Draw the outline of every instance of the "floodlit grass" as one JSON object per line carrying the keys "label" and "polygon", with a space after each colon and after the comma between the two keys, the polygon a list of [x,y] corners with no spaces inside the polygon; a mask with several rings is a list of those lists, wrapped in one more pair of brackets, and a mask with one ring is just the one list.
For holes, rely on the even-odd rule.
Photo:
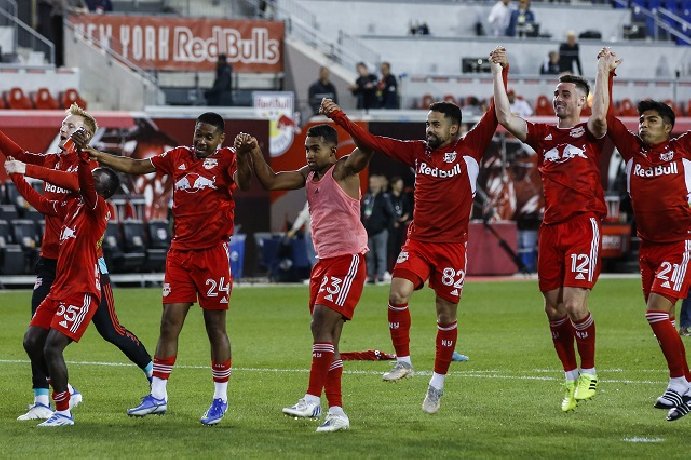
{"label": "floodlit grass", "polygon": [[[280,409],[295,402],[305,392],[311,353],[306,287],[235,288],[228,320],[235,366],[229,387],[229,412],[219,427],[202,427],[198,420],[208,407],[212,394],[209,348],[199,308],[192,308],[180,340],[180,353],[169,384],[169,414],[142,418],[128,418],[124,412],[149,391],[144,375],[116,349],[103,341],[92,326],[80,343],[69,346],[67,353],[70,381],[84,394],[85,402],[74,411],[76,426],[57,429],[36,429],[36,423],[15,421],[31,400],[30,368],[20,341],[28,322],[30,295],[28,291],[0,292],[3,326],[0,330],[0,456],[65,458],[124,457],[355,458],[389,457],[552,458],[623,457],[687,458],[691,416],[674,423],[665,422],[665,412],[651,408],[654,400],[664,390],[667,380],[666,365],[643,315],[644,308],[638,280],[601,279],[589,302],[597,325],[597,358],[601,387],[594,400],[581,404],[575,412],[563,415],[560,410],[562,371],[553,349],[536,281],[467,282],[459,314],[459,350],[471,358],[469,362],[452,364],[440,413],[430,416],[420,409],[433,364],[436,327],[432,292],[426,289],[413,296],[412,354],[417,376],[395,384],[383,384],[380,374],[390,367],[387,362],[345,362],[344,405],[351,421],[351,431],[335,433],[315,433],[316,423],[282,416]],[[354,351],[376,348],[391,352],[386,319],[387,287],[366,287],[354,320],[346,325],[340,349]],[[120,320],[154,352],[161,309],[158,289],[114,289]]]}

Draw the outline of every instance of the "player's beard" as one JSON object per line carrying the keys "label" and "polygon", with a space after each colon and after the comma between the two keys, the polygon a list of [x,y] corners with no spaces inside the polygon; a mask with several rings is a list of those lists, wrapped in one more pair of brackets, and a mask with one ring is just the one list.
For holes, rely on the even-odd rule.
{"label": "player's beard", "polygon": [[426,139],[427,143],[431,150],[436,150],[443,142],[437,135],[431,134],[429,135],[428,135]]}

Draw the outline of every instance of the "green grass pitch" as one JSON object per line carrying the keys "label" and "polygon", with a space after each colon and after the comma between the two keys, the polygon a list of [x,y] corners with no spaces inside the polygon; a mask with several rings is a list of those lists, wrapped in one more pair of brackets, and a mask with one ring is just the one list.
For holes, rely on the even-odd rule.
{"label": "green grass pitch", "polygon": [[[653,409],[653,402],[667,387],[667,367],[645,318],[639,279],[601,279],[589,300],[597,326],[597,366],[602,384],[596,397],[566,415],[560,411],[562,372],[550,339],[541,297],[534,281],[487,282],[467,280],[459,312],[459,351],[470,356],[470,362],[452,364],[439,414],[425,415],[420,409],[433,364],[436,328],[432,292],[428,289],[415,293],[412,300],[412,354],[417,376],[404,382],[385,384],[380,375],[391,366],[386,362],[345,362],[344,407],[352,422],[349,432],[315,433],[316,423],[282,416],[280,409],[295,402],[306,390],[311,351],[306,287],[237,287],[233,293],[227,326],[233,347],[233,373],[229,387],[229,411],[220,426],[203,428],[198,421],[210,403],[213,389],[208,344],[199,307],[192,307],[181,337],[179,357],[169,383],[169,414],[130,419],[124,412],[149,391],[144,375],[90,326],[81,343],[71,345],[66,352],[71,382],[84,394],[84,403],[74,411],[76,426],[57,429],[36,429],[36,423],[15,421],[31,400],[30,367],[20,342],[28,322],[30,291],[2,291],[0,297],[3,325],[0,329],[0,455],[4,458],[189,458],[378,458],[437,458],[442,457],[493,458],[688,458],[691,416],[673,423],[665,422],[665,411]],[[346,325],[340,350],[355,351],[376,348],[392,353],[386,318],[387,287],[366,287],[354,320]],[[161,310],[159,289],[114,289],[119,320],[142,338],[150,353],[154,352]]]}

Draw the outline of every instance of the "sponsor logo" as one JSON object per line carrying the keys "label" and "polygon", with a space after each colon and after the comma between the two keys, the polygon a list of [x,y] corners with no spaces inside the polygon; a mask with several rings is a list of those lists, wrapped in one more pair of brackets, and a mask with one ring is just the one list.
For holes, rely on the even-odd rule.
{"label": "sponsor logo", "polygon": [[455,161],[456,157],[456,152],[446,152],[448,153],[444,153],[444,156],[443,161],[446,163],[452,163]]}
{"label": "sponsor logo", "polygon": [[193,172],[187,174],[183,177],[174,183],[174,191],[183,191],[187,193],[196,193],[205,189],[210,188],[216,190],[217,188],[215,184],[215,176],[210,179]]}
{"label": "sponsor logo", "polygon": [[547,151],[544,155],[544,162],[551,162],[560,164],[576,157],[581,157],[587,159],[587,157],[584,150],[571,144],[560,144]]}
{"label": "sponsor logo", "polygon": [[59,323],[60,326],[64,328],[67,328],[67,322],[65,320],[61,320]]}
{"label": "sponsor logo", "polygon": [[62,230],[60,237],[60,241],[62,241],[66,240],[70,238],[76,238],[76,234],[75,230],[69,227],[65,226]]}
{"label": "sponsor logo", "polygon": [[552,140],[552,136],[550,132],[544,139],[544,140],[548,141]]}
{"label": "sponsor logo", "polygon": [[204,160],[203,167],[208,170],[218,165],[218,159],[214,158],[207,158]]}
{"label": "sponsor logo", "polygon": [[578,138],[582,137],[585,133],[585,128],[582,126],[580,126],[575,128],[570,131],[570,136],[574,138]]}
{"label": "sponsor logo", "polygon": [[450,294],[453,295],[459,295],[459,293],[458,289],[453,289],[455,290],[452,290]]}
{"label": "sponsor logo", "polygon": [[228,304],[228,300],[227,297],[226,298],[225,296],[221,299],[220,304]]}
{"label": "sponsor logo", "polygon": [[462,173],[461,168],[459,164],[455,164],[453,168],[449,170],[441,169],[437,167],[433,168],[423,162],[418,168],[417,173],[428,175],[437,178],[451,178]]}
{"label": "sponsor logo", "polygon": [[71,192],[63,188],[56,185],[45,182],[44,191],[47,192],[58,194],[67,194],[71,193]]}
{"label": "sponsor logo", "polygon": [[676,163],[672,163],[667,165],[659,165],[654,167],[644,168],[638,164],[634,167],[633,172],[634,175],[645,178],[657,177],[665,175],[678,174],[678,169]]}
{"label": "sponsor logo", "polygon": [[184,164],[182,164],[176,169],[181,170],[186,170],[186,165]]}
{"label": "sponsor logo", "polygon": [[162,292],[164,297],[169,295],[171,291],[170,284],[168,283],[164,283]]}
{"label": "sponsor logo", "polygon": [[674,152],[667,151],[661,154],[660,155],[660,160],[663,161],[670,161],[672,160],[674,156]]}
{"label": "sponsor logo", "polygon": [[397,263],[402,263],[408,260],[409,258],[409,254],[407,251],[403,251],[401,252],[400,252],[397,259]]}

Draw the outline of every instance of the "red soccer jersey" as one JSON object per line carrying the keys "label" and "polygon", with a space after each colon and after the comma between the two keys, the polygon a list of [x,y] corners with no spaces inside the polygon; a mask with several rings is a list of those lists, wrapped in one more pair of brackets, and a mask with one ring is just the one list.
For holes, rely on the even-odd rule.
{"label": "red soccer jersey", "polygon": [[496,117],[493,104],[476,126],[467,133],[465,137],[447,146],[431,151],[425,141],[403,141],[372,135],[360,127],[350,122],[342,112],[333,115],[335,121],[346,129],[352,135],[377,151],[397,159],[415,169],[415,180],[413,221],[409,228],[409,237],[416,240],[440,243],[462,243],[467,241],[468,224],[479,171],[479,161],[491,141],[498,123]]}
{"label": "red soccer jersey", "polygon": [[[19,191],[38,211],[62,220],[62,224],[59,233],[59,253],[56,271],[56,278],[47,297],[56,301],[75,294],[90,293],[100,299],[100,275],[98,265],[102,240],[110,214],[109,207],[103,198],[96,194],[92,181],[88,191],[82,192],[89,194],[90,198],[74,194],[55,200],[50,200],[36,193],[30,185],[24,181],[22,176],[13,174],[12,179],[17,185]],[[86,172],[90,181],[91,170],[88,166]]]}
{"label": "red soccer jersey", "polygon": [[170,248],[182,250],[197,250],[215,246],[221,241],[225,241],[233,234],[235,205],[233,193],[237,186],[234,180],[234,174],[237,170],[237,158],[234,150],[230,148],[223,148],[207,158],[197,158],[192,147],[180,146],[149,159],[155,168],[172,176],[173,182],[173,206],[174,234]]}
{"label": "red soccer jersey", "polygon": [[526,122],[527,128],[526,142],[535,150],[538,156],[538,170],[542,178],[545,200],[544,224],[551,224],[565,221],[578,214],[588,212],[594,213],[600,220],[605,217],[606,211],[599,167],[599,161],[604,139],[595,139],[589,131],[586,123],[582,123],[570,128],[561,128],[551,125]]}
{"label": "red soccer jersey", "polygon": [[644,240],[663,243],[680,241],[688,239],[691,229],[691,136],[688,132],[677,138],[649,147],[644,144],[637,135],[631,133],[616,117],[609,115],[607,122],[609,136],[626,162],[627,186],[631,199],[639,236]]}

